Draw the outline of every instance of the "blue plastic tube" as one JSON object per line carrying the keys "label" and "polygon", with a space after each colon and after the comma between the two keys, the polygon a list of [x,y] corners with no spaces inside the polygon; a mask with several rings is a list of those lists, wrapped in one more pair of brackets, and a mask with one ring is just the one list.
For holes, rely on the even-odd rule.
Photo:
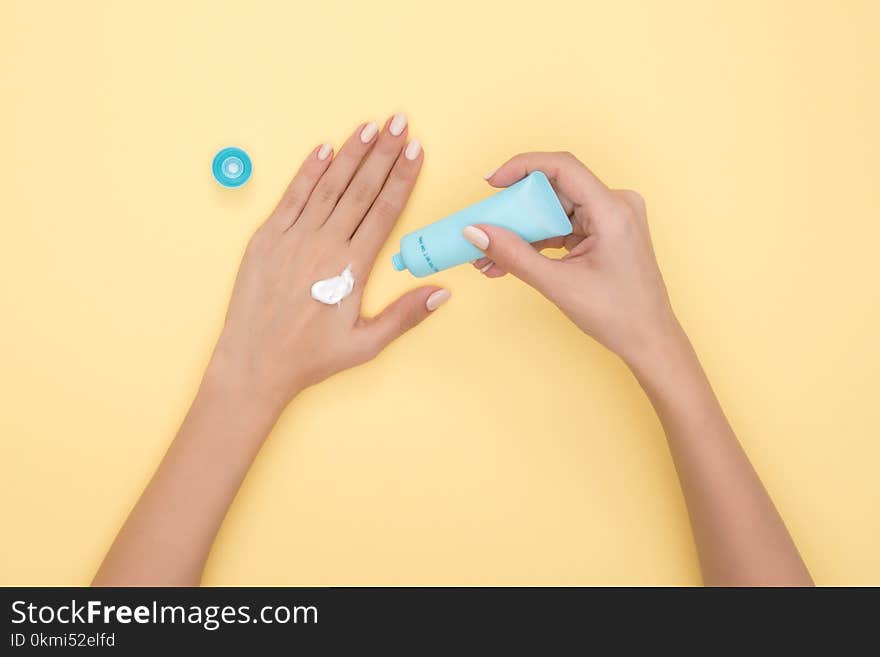
{"label": "blue plastic tube", "polygon": [[528,242],[570,234],[572,225],[544,173],[536,171],[513,185],[477,203],[404,236],[401,240],[400,251],[392,257],[392,264],[397,271],[408,270],[416,277],[423,277],[482,257],[483,253],[462,237],[462,229],[473,224],[485,224],[501,226],[514,232]]}

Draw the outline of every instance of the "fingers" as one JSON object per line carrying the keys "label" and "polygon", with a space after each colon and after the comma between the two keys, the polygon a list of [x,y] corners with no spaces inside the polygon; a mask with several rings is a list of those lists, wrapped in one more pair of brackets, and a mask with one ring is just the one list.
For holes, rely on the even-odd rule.
{"label": "fingers", "polygon": [[366,262],[372,263],[396,222],[411,193],[416,181],[424,159],[423,151],[420,142],[413,138],[399,156],[381,190],[352,238],[352,245]]}
{"label": "fingers", "polygon": [[326,171],[332,160],[333,146],[326,143],[314,148],[302,164],[280,200],[276,208],[267,220],[265,224],[272,226],[282,232],[291,227],[298,219],[321,175]]}
{"label": "fingers", "polygon": [[470,262],[474,267],[482,273],[484,273],[490,269],[494,263],[490,258],[486,257],[482,257]]}
{"label": "fingers", "polygon": [[346,241],[351,237],[377,197],[406,142],[407,118],[404,113],[397,113],[387,121],[374,146],[357,171],[326,223],[324,228],[340,232]]}
{"label": "fingers", "polygon": [[[501,227],[489,225],[467,226],[461,234],[472,244],[482,251],[493,264],[485,273],[491,277],[500,276],[506,271],[511,273],[533,287],[543,292],[548,290],[555,276],[557,262],[544,256],[534,249],[532,245],[522,239],[514,233]],[[491,274],[496,268],[500,270],[495,274]]]}
{"label": "fingers", "polygon": [[[555,249],[564,248],[569,251],[575,247],[584,239],[583,235],[572,234],[548,238],[531,243],[531,247],[539,252],[544,249],[551,248]],[[495,278],[504,276],[507,272],[488,257],[483,257],[475,260],[471,263],[476,269],[489,278]]]}
{"label": "fingers", "polygon": [[516,155],[485,178],[494,187],[506,187],[523,178],[530,173],[537,170],[544,172],[548,177],[560,196],[564,196],[576,206],[583,206],[588,210],[600,208],[615,201],[611,190],[582,163],[569,152],[535,152]]}
{"label": "fingers", "polygon": [[561,248],[565,247],[567,235],[559,236],[548,238],[531,243],[532,247],[537,251],[549,248]]}
{"label": "fingers", "polygon": [[507,271],[497,265],[494,261],[487,257],[483,257],[476,260],[471,263],[478,271],[488,278],[498,278],[506,275]]}
{"label": "fingers", "polygon": [[388,306],[377,316],[366,321],[361,331],[369,352],[374,355],[383,349],[394,340],[423,321],[435,310],[449,300],[451,294],[448,290],[434,286],[419,287],[406,293]]}
{"label": "fingers", "polygon": [[302,212],[297,224],[297,230],[310,228],[314,229],[322,226],[332,212],[351,181],[366,154],[370,151],[378,133],[378,127],[374,121],[360,126],[343,145],[329,167],[317,183]]}

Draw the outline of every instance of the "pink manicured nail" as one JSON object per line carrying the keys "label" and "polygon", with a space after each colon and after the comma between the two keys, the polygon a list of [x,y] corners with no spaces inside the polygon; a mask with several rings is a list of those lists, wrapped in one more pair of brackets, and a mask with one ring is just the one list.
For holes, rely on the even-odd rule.
{"label": "pink manicured nail", "polygon": [[484,180],[488,180],[496,173],[498,169],[497,168],[484,175]]}
{"label": "pink manicured nail", "polygon": [[389,128],[389,132],[394,136],[399,136],[405,130],[407,123],[407,118],[405,114],[401,112],[395,114],[390,123]]}
{"label": "pink manicured nail", "polygon": [[488,271],[495,263],[491,260],[489,262],[479,269],[480,273],[484,273]]}
{"label": "pink manicured nail", "polygon": [[428,311],[433,311],[448,301],[451,296],[450,290],[440,289],[431,294],[426,301],[426,307]]}
{"label": "pink manicured nail", "polygon": [[417,159],[421,151],[421,147],[420,143],[418,139],[414,139],[410,141],[405,150],[405,155],[406,159],[411,160]]}
{"label": "pink manicured nail", "polygon": [[489,237],[485,232],[474,226],[468,226],[463,229],[462,234],[464,238],[480,250],[485,250],[489,245]]}
{"label": "pink manicured nail", "polygon": [[360,138],[363,143],[368,143],[375,137],[379,130],[378,125],[374,122],[370,122],[365,125],[360,134]]}
{"label": "pink manicured nail", "polygon": [[317,157],[321,162],[327,159],[331,153],[333,149],[332,145],[328,143],[324,143],[319,149],[317,153]]}

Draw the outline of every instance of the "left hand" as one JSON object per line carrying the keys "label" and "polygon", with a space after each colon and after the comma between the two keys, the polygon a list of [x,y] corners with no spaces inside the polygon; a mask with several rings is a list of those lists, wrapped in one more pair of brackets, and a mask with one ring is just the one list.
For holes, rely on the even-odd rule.
{"label": "left hand", "polygon": [[[301,390],[340,371],[370,360],[392,341],[425,319],[433,310],[449,298],[449,292],[436,286],[422,286],[405,294],[372,319],[361,315],[361,301],[365,286],[378,253],[408,200],[424,159],[418,140],[407,142],[406,116],[399,114],[389,119],[380,133],[375,123],[361,124],[334,158],[329,145],[317,146],[306,159],[274,211],[253,236],[244,255],[231,298],[225,324],[208,371],[253,399],[261,400],[278,412]],[[311,298],[310,289],[314,282],[338,275],[349,265],[356,281],[353,292],[338,305],[326,305]]]}

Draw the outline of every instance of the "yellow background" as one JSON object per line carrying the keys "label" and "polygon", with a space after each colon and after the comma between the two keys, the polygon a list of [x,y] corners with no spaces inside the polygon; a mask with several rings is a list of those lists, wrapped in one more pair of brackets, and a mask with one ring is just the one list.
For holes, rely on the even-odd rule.
{"label": "yellow background", "polygon": [[[308,150],[326,139],[339,145],[357,123],[405,110],[427,153],[421,181],[392,239],[488,194],[481,175],[518,151],[571,149],[612,186],[637,188],[646,196],[657,250],[670,292],[736,429],[819,584],[880,584],[880,384],[880,236],[878,160],[880,156],[880,13],[876,2],[356,2],[1,2],[0,7],[0,404],[1,584],[82,584],[88,581],[182,419],[220,326],[242,248]],[[210,584],[696,584],[699,575],[683,503],[659,425],[632,377],[616,359],[581,334],[540,297],[513,279],[489,282],[465,266],[433,278],[453,290],[451,303],[373,362],[310,390],[291,405],[258,459],[220,533],[205,576]],[[229,143],[247,148],[256,168],[250,184],[236,192],[219,189],[209,174],[213,153]],[[373,313],[416,281],[390,268],[391,243],[367,288],[366,309]]]}

